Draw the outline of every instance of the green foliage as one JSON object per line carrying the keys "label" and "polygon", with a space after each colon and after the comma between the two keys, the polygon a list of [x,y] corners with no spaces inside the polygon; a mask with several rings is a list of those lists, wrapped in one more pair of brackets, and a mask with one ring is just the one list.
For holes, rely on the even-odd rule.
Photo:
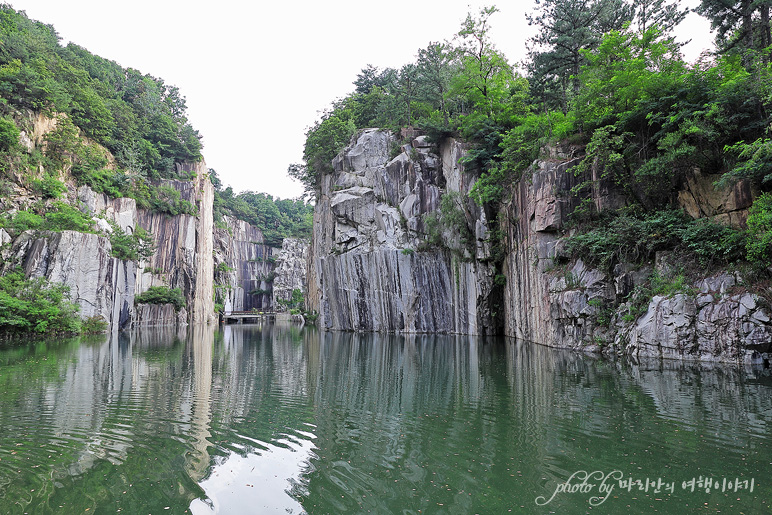
{"label": "green foliage", "polygon": [[470,196],[480,205],[487,203],[498,203],[509,186],[520,179],[528,168],[538,156],[545,145],[563,140],[569,136],[573,129],[573,114],[566,115],[558,111],[543,113],[530,113],[519,118],[516,126],[505,133],[499,145],[501,153],[496,156],[497,161],[482,173],[470,192]]}
{"label": "green foliage", "polygon": [[426,238],[426,244],[420,250],[426,250],[432,247],[449,249],[457,253],[464,259],[468,258],[473,252],[474,236],[467,223],[465,212],[462,203],[467,200],[456,192],[445,192],[441,199],[439,211],[430,213],[424,217],[423,221]]}
{"label": "green foliage", "polygon": [[724,265],[737,262],[745,257],[745,247],[746,237],[743,232],[722,224],[702,219],[687,222],[678,232],[681,242],[678,247],[695,256],[701,267],[708,268],[717,265]]}
{"label": "green foliage", "polygon": [[739,0],[701,0],[700,4],[695,11],[711,20],[711,28],[716,34],[716,39],[720,51],[725,53],[729,52],[740,53],[750,50],[757,50],[761,51],[768,47],[772,42],[770,35],[770,4],[765,1]]}
{"label": "green foliage", "polygon": [[95,315],[82,321],[80,331],[83,334],[95,334],[104,333],[109,325],[105,319],[99,315]]}
{"label": "green foliage", "polygon": [[[548,145],[584,144],[585,158],[575,171],[584,181],[571,193],[585,197],[575,215],[577,233],[569,238],[567,252],[594,265],[611,269],[618,262],[643,263],[660,250],[676,251],[692,264],[707,268],[739,262],[746,251],[751,260],[769,260],[765,196],[758,200],[749,223],[748,239],[743,232],[706,220],[692,220],[673,207],[689,173],[698,168],[704,175],[723,173],[723,186],[742,177],[767,192],[772,174],[771,122],[772,70],[768,53],[758,52],[760,42],[769,47],[769,2],[724,2],[703,0],[700,10],[721,27],[723,55],[703,59],[693,65],[686,64],[670,34],[687,12],[676,2],[664,0],[543,0],[528,19],[540,30],[531,41],[528,81],[514,73],[504,57],[489,44],[489,23],[497,8],[489,7],[467,17],[452,43],[434,44],[420,51],[416,64],[383,71],[369,65],[356,80],[356,91],[338,102],[308,134],[306,162],[293,168],[294,175],[314,187],[321,174],[331,172],[331,161],[355,130],[375,125],[395,130],[407,124],[424,130],[437,142],[449,136],[459,137],[469,144],[464,162],[466,170],[479,175],[469,195],[489,213],[495,213],[514,183],[527,176],[530,167]],[[469,246],[473,241],[464,218],[464,199],[444,194],[440,210],[423,217],[424,247]],[[589,188],[610,186],[624,195],[627,208],[617,213],[594,213],[594,202],[586,194]],[[346,125],[345,138],[321,137]],[[748,39],[748,22],[752,28],[752,41]],[[661,290],[655,277],[653,291]],[[733,44],[743,52],[729,51]],[[494,228],[495,215],[487,217]]]}
{"label": "green foliage", "polygon": [[482,7],[477,16],[467,15],[461,29],[457,34],[458,44],[456,51],[459,66],[451,81],[451,93],[463,97],[473,110],[472,114],[483,115],[494,120],[501,125],[517,88],[528,90],[527,82],[517,80],[505,56],[496,50],[490,39],[490,17],[499,10],[494,6]]}
{"label": "green foliage", "polygon": [[233,267],[228,266],[226,262],[220,262],[215,268],[215,273],[226,273],[235,269],[231,268]]}
{"label": "green foliage", "polygon": [[336,104],[333,110],[327,111],[317,123],[306,132],[306,141],[304,147],[303,158],[306,164],[291,164],[288,170],[288,175],[302,183],[308,192],[314,191],[322,175],[332,172],[331,161],[350,140],[356,130],[356,125],[354,121],[354,111],[342,100]]}
{"label": "green foliage", "polygon": [[173,304],[176,313],[187,305],[181,291],[180,288],[170,288],[166,286],[152,286],[147,291],[135,296],[135,304]]}
{"label": "green foliage", "polygon": [[0,152],[6,152],[13,149],[18,146],[19,142],[20,132],[18,128],[14,122],[6,118],[0,118]]}
{"label": "green foliage", "polygon": [[[629,30],[609,32],[596,50],[584,53],[587,63],[582,69],[580,86],[573,107],[577,125],[591,134],[584,166],[584,170],[594,169],[624,188],[631,198],[649,209],[663,208],[671,202],[687,171],[697,167],[707,174],[725,171],[732,160],[741,160],[740,164],[727,176],[727,180],[743,176],[763,177],[763,167],[766,160],[763,141],[759,139],[769,122],[764,105],[770,94],[771,75],[769,66],[759,63],[754,75],[748,72],[737,57],[723,57],[712,63],[700,63],[690,68],[682,62],[677,45],[661,38],[655,27],[643,33],[634,33]],[[757,141],[751,148],[743,141]]]}
{"label": "green foliage", "polygon": [[11,217],[6,215],[5,217],[0,219],[0,225],[10,232],[13,235],[17,235],[28,230],[38,230],[43,226],[44,218],[32,212],[24,210],[20,210]]}
{"label": "green foliage", "polygon": [[645,283],[641,285],[637,285],[629,295],[627,299],[628,303],[628,311],[621,317],[625,322],[629,323],[633,322],[646,313],[649,304],[654,296],[671,297],[680,293],[693,293],[688,286],[685,276],[681,273],[665,275],[655,270],[649,277]]}
{"label": "green foliage", "polygon": [[612,124],[624,119],[641,103],[660,96],[663,91],[671,91],[687,70],[680,57],[678,46],[670,41],[658,40],[660,33],[657,27],[652,27],[642,34],[626,30],[614,30],[605,35],[596,49],[592,51],[582,51],[586,64],[582,67],[579,79],[581,84],[574,106],[578,123],[586,129]]}
{"label": "green foliage", "polygon": [[81,232],[94,232],[94,222],[90,217],[71,205],[61,201],[56,201],[53,206],[53,210],[46,212],[44,216],[44,222],[39,229],[54,231],[62,231],[67,230]]}
{"label": "green foliage", "polygon": [[37,179],[33,181],[33,189],[44,198],[60,198],[67,188],[65,184],[52,175],[47,174],[41,179]]}
{"label": "green foliage", "polygon": [[737,162],[733,168],[722,177],[721,184],[725,185],[737,179],[748,179],[757,185],[769,185],[772,181],[772,140],[766,137],[756,139],[756,140],[750,143],[743,141],[738,142],[732,145],[728,145],[725,149],[729,155],[736,155]]}
{"label": "green foliage", "polygon": [[46,143],[45,151],[45,156],[60,170],[69,160],[73,160],[77,155],[81,144],[78,137],[78,129],[68,117],[59,116],[57,119],[56,128],[45,135],[44,139]]}
{"label": "green foliage", "polygon": [[703,266],[721,265],[737,261],[743,257],[743,237],[741,233],[729,227],[705,220],[692,220],[681,212],[674,210],[664,210],[650,213],[637,214],[624,211],[613,215],[607,215],[590,230],[571,236],[567,241],[566,251],[569,255],[581,258],[586,262],[611,270],[615,264],[623,262],[632,263],[642,263],[653,259],[655,252],[663,250],[678,250],[693,257]]}
{"label": "green foliage", "polygon": [[614,314],[614,310],[610,302],[605,299],[595,297],[589,300],[588,305],[595,309],[595,318],[596,322],[599,326],[608,327],[611,323]]}
{"label": "green foliage", "polygon": [[530,24],[537,27],[536,35],[529,40],[530,59],[528,65],[529,74],[537,97],[545,107],[566,112],[580,88],[580,71],[586,57],[582,50],[593,50],[599,45],[603,35],[609,31],[621,29],[624,23],[632,19],[633,13],[629,4],[620,0],[545,0],[537,3],[534,12],[526,15]]}
{"label": "green foliage", "polygon": [[[72,124],[89,137],[108,148],[118,159],[120,165],[132,173],[141,171],[154,178],[171,178],[175,176],[174,162],[200,160],[201,138],[187,121],[185,100],[176,87],[167,85],[162,80],[131,69],[125,69],[116,63],[99,57],[72,43],[63,48],[53,27],[31,20],[22,12],[16,12],[8,4],[0,5],[0,40],[4,41],[0,54],[0,94],[5,102],[15,107],[65,113]],[[71,128],[66,128],[62,136],[72,136]],[[4,132],[0,127],[0,147]],[[57,151],[51,148],[51,159]]]}
{"label": "green foliage", "polygon": [[[264,244],[280,248],[282,240],[286,237],[311,239],[313,206],[298,199],[275,199],[269,194],[247,191],[234,195],[232,188],[228,187],[223,190],[215,189],[214,208],[215,221],[221,220],[223,215],[228,215],[247,222],[261,229],[264,236]],[[275,258],[265,258],[270,261]]]}
{"label": "green foliage", "polygon": [[286,307],[291,310],[300,310],[304,306],[305,300],[301,290],[296,288],[292,291],[290,299],[277,299],[277,302],[281,305]]}
{"label": "green foliage", "polygon": [[181,199],[181,195],[179,191],[172,187],[167,185],[161,185],[153,189],[153,194],[150,200],[150,208],[157,212],[166,213],[172,216],[183,214],[197,216],[198,210],[196,206],[187,200]]}
{"label": "green foliage", "polygon": [[4,227],[14,236],[28,230],[54,231],[58,232],[68,230],[80,232],[94,232],[94,221],[79,210],[62,201],[56,201],[47,212],[41,215],[32,211],[20,210],[11,216],[7,215],[0,217],[0,227]]}
{"label": "green foliage", "polygon": [[152,255],[155,249],[152,234],[141,227],[137,226],[132,234],[127,234],[117,223],[111,222],[112,231],[109,236],[111,247],[111,255],[119,259],[127,261],[136,261],[149,259]]}
{"label": "green foliage", "polygon": [[748,237],[746,247],[749,261],[769,266],[772,265],[772,193],[765,193],[754,202],[749,211],[749,215],[747,220],[748,232]]}
{"label": "green foliage", "polygon": [[20,268],[0,277],[0,332],[16,334],[29,332],[42,333],[62,333],[77,332],[79,328],[78,306],[69,300],[69,288],[63,285],[50,283],[44,278],[26,279]]}

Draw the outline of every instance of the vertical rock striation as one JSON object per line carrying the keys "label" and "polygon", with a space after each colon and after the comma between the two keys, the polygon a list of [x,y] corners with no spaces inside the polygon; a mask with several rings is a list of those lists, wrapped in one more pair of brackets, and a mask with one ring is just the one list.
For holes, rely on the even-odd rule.
{"label": "vertical rock striation", "polygon": [[[314,231],[308,273],[310,308],[319,312],[322,328],[336,330],[420,332],[480,334],[493,332],[491,309],[488,304],[492,288],[493,269],[475,258],[484,259],[488,251],[486,215],[466,197],[474,182],[474,177],[465,171],[460,161],[465,152],[464,146],[451,138],[438,149],[420,137],[400,146],[391,132],[368,128],[356,135],[349,146],[333,160],[334,173],[322,177],[314,215]],[[442,246],[433,247],[427,235],[427,216],[439,212],[442,198],[453,192],[460,221],[458,231],[444,230]],[[463,242],[462,234],[472,234],[471,241]]]}
{"label": "vertical rock striation", "polygon": [[[586,178],[594,183],[590,199],[599,211],[619,208],[625,201],[613,186],[595,177],[576,177],[572,169],[580,160],[565,152],[560,156],[534,163],[531,175],[516,183],[510,203],[503,206],[500,216],[505,237],[506,256],[503,267],[506,283],[504,298],[505,331],[507,335],[549,346],[625,354],[639,359],[660,358],[753,363],[768,359],[772,349],[772,326],[767,305],[756,295],[743,291],[740,278],[735,274],[720,273],[700,280],[685,291],[669,297],[655,296],[649,300],[644,314],[630,318],[628,296],[636,285],[643,285],[653,270],[668,267],[664,254],[655,263],[646,265],[618,264],[611,274],[589,267],[579,259],[555,267],[556,258],[568,259],[561,254],[568,216],[581,200],[570,191]],[[727,223],[743,225],[751,195],[746,185],[738,184],[727,191],[715,191],[697,171],[691,174],[678,200],[692,217],[709,216]]]}
{"label": "vertical rock striation", "polygon": [[217,300],[226,312],[237,311],[246,311],[254,309],[268,309],[271,305],[271,294],[274,264],[273,248],[265,245],[262,232],[257,228],[244,221],[225,216],[220,227],[215,228],[214,235],[215,288]]}
{"label": "vertical rock striation", "polygon": [[305,295],[308,289],[306,275],[306,265],[308,258],[309,242],[298,238],[285,238],[282,243],[282,247],[276,258],[272,295],[272,306],[279,311],[285,311],[287,307],[278,301],[289,301],[292,297],[293,290],[298,289]]}
{"label": "vertical rock striation", "polygon": [[[162,325],[211,322],[214,318],[212,287],[213,269],[213,238],[212,215],[213,189],[208,177],[205,162],[183,165],[184,170],[197,173],[194,181],[163,181],[181,193],[181,198],[197,206],[198,215],[170,215],[137,208],[135,200],[126,198],[112,199],[85,186],[75,192],[74,202],[94,217],[101,234],[82,233],[71,231],[45,233],[30,231],[21,234],[15,240],[6,242],[11,248],[3,266],[4,273],[14,266],[21,265],[28,277],[40,277],[69,286],[72,299],[79,304],[81,317],[100,316],[115,328],[123,328],[129,325]],[[152,234],[155,247],[153,255],[146,261],[126,261],[113,257],[109,234],[112,230],[107,221],[113,222],[129,235],[141,226]],[[134,298],[152,286],[180,288],[188,307],[176,313],[172,305],[135,305]]]}

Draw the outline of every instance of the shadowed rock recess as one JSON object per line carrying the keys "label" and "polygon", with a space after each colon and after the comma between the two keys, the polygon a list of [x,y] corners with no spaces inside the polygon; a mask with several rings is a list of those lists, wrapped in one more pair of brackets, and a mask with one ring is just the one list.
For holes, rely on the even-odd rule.
{"label": "shadowed rock recess", "polygon": [[[546,158],[535,162],[498,212],[504,258],[498,270],[493,262],[489,215],[468,198],[476,176],[463,168],[464,144],[451,138],[433,146],[422,136],[401,144],[390,131],[369,129],[359,132],[333,162],[334,172],[322,177],[314,215],[314,236],[308,259],[309,306],[319,312],[323,329],[340,330],[422,333],[504,334],[544,345],[634,356],[731,362],[760,363],[768,360],[772,338],[769,307],[762,298],[741,288],[742,278],[736,273],[722,272],[703,278],[671,297],[655,295],[633,320],[626,299],[635,286],[644,284],[653,270],[664,271],[673,257],[663,253],[652,266],[617,265],[611,274],[595,269],[576,259],[556,268],[564,242],[568,217],[583,199],[571,191],[585,180],[592,184],[588,194],[597,211],[616,209],[626,204],[623,193],[592,170],[578,176],[573,171],[581,159],[581,148],[546,148]],[[713,188],[714,179],[693,170],[678,199],[687,214],[742,226],[753,197],[748,185],[741,183],[724,190]]]}

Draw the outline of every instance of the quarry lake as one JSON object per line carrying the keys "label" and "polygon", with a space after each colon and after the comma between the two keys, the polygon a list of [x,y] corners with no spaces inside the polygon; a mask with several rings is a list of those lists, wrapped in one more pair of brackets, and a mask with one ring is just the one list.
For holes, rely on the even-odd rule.
{"label": "quarry lake", "polygon": [[423,513],[770,513],[772,494],[772,378],[766,369],[673,362],[614,361],[502,339],[427,335],[393,336],[319,332],[313,328],[273,325],[237,325],[218,328],[160,329],[90,338],[4,345],[0,350],[0,513],[223,513]]}

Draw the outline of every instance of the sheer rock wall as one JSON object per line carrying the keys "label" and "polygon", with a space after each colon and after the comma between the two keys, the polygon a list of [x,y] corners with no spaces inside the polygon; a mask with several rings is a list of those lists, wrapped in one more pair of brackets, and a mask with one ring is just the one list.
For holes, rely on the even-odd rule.
{"label": "sheer rock wall", "polygon": [[[503,267],[506,283],[504,295],[505,334],[549,346],[627,355],[636,358],[663,358],[710,361],[761,363],[772,353],[772,331],[769,308],[758,296],[743,290],[739,274],[725,272],[701,279],[681,293],[669,297],[653,296],[643,314],[633,320],[629,315],[628,296],[635,286],[643,284],[654,269],[665,271],[677,257],[661,252],[654,263],[638,267],[619,263],[610,274],[588,266],[579,259],[556,267],[556,258],[561,256],[568,216],[580,201],[570,190],[586,178],[595,181],[591,200],[599,211],[618,208],[625,200],[614,192],[614,187],[595,177],[575,177],[572,168],[580,161],[569,153],[534,163],[531,175],[516,184],[511,201],[503,207],[500,217],[505,235],[506,256]],[[698,171],[694,171],[679,198],[686,212],[695,217],[710,216],[725,223],[743,225],[752,197],[746,184],[738,184],[724,191],[714,191]]]}
{"label": "sheer rock wall", "polygon": [[[466,152],[463,143],[450,139],[437,148],[420,136],[401,146],[390,131],[369,129],[359,132],[333,162],[334,173],[323,176],[314,214],[314,234],[309,256],[308,282],[310,308],[319,312],[321,325],[324,329],[419,333],[425,332],[479,334],[495,332],[488,298],[492,289],[493,269],[482,262],[488,251],[486,215],[466,197],[474,182],[473,176],[465,171],[460,160]],[[463,243],[455,231],[446,229],[442,235],[443,244],[432,246],[427,235],[427,216],[440,210],[441,198],[449,193],[455,193],[462,220],[457,232],[470,233],[472,242]]]}

